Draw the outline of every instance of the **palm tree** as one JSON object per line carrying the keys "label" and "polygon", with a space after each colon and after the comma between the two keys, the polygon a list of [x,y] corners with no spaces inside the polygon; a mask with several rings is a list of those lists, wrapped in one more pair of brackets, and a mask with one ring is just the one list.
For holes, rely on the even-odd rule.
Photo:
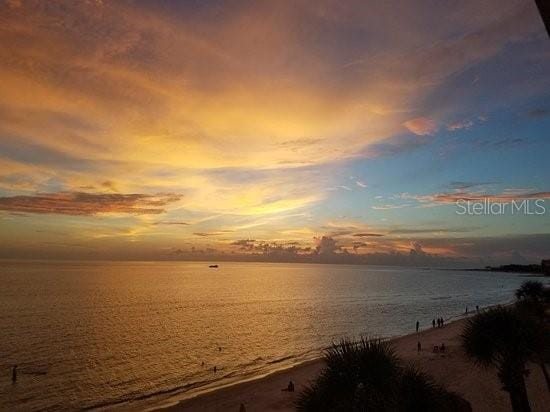
{"label": "palm tree", "polygon": [[525,281],[515,293],[517,300],[516,305],[516,310],[526,323],[535,323],[536,331],[533,344],[533,351],[531,360],[539,365],[543,373],[548,390],[550,391],[550,377],[545,364],[550,360],[550,327],[546,313],[546,308],[548,301],[548,291],[541,282],[533,281]]}
{"label": "palm tree", "polygon": [[537,281],[526,281],[522,283],[519,289],[516,290],[515,295],[518,300],[530,300],[542,303],[548,296],[544,286],[541,282]]}
{"label": "palm tree", "polygon": [[369,410],[382,411],[471,411],[470,404],[457,395],[447,391],[435,383],[426,375],[414,368],[403,366],[390,345],[379,340],[362,339],[358,342],[344,340],[328,349],[324,356],[326,367],[315,382],[301,393],[296,404],[298,411],[306,412],[315,411],[321,412],[360,411]]}
{"label": "palm tree", "polygon": [[522,318],[514,308],[506,307],[496,307],[467,320],[462,335],[462,343],[466,353],[478,364],[485,367],[496,366],[499,378],[505,390],[509,395],[513,411],[518,412],[530,412],[530,407],[525,382],[526,370],[525,366],[532,353],[536,330],[536,326],[528,320]]}

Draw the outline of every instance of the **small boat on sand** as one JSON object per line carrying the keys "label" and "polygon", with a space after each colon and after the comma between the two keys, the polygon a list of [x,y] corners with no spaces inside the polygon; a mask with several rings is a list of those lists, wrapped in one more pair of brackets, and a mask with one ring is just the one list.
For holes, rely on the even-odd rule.
{"label": "small boat on sand", "polygon": [[209,268],[218,268],[218,265],[216,264],[212,264],[214,265],[209,265]]}

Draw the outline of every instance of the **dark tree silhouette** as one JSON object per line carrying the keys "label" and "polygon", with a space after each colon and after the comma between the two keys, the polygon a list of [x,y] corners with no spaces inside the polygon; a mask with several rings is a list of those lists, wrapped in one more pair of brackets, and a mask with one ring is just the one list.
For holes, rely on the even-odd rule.
{"label": "dark tree silhouette", "polygon": [[301,393],[296,405],[298,411],[334,412],[371,410],[378,411],[472,411],[469,403],[457,395],[446,390],[420,371],[403,365],[389,345],[378,340],[362,340],[358,342],[344,340],[328,349],[325,354],[326,367],[316,381]]}
{"label": "dark tree silhouette", "polygon": [[550,38],[550,4],[548,1],[544,0],[535,0],[536,4],[537,4],[540,15],[546,28],[547,33]]}
{"label": "dark tree silhouette", "polygon": [[548,293],[542,283],[538,281],[526,281],[522,283],[519,289],[516,290],[515,295],[518,300],[530,300],[535,302],[544,303],[548,298]]}
{"label": "dark tree silhouette", "polygon": [[525,366],[527,361],[532,356],[536,330],[536,325],[522,317],[514,307],[497,307],[477,315],[467,320],[462,335],[462,343],[466,353],[480,366],[495,366],[498,372],[498,376],[505,390],[509,395],[513,411],[518,412],[527,412],[531,410],[527,394],[525,380],[526,370]]}
{"label": "dark tree silhouette", "polygon": [[545,364],[550,361],[550,326],[546,312],[546,308],[548,304],[548,291],[541,282],[533,281],[525,281],[516,292],[516,297],[518,300],[516,304],[516,309],[526,325],[534,323],[536,329],[534,334],[533,349],[531,360],[539,365],[543,373],[548,391],[550,391],[550,377]]}

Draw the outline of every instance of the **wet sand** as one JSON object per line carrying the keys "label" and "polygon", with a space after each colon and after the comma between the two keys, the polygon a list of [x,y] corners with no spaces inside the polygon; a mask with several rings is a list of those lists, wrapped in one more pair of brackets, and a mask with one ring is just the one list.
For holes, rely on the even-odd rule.
{"label": "wet sand", "polygon": [[[429,374],[438,382],[444,385],[449,389],[460,394],[471,403],[474,411],[511,411],[508,394],[502,390],[494,369],[484,370],[474,365],[465,355],[460,345],[460,335],[464,322],[464,318],[448,324],[442,328],[429,329],[390,340],[398,354],[402,359],[413,363]],[[289,369],[277,372],[260,379],[231,386],[185,400],[174,406],[162,410],[165,411],[238,411],[241,403],[245,405],[247,412],[262,411],[294,411],[293,403],[304,386],[316,378],[323,366],[323,360],[315,360]],[[529,397],[533,411],[546,411],[550,401],[550,395],[546,388],[543,376],[539,366],[529,364],[530,373],[526,380]],[[446,345],[446,354],[433,354],[433,345]],[[288,385],[289,379],[295,383],[296,391],[292,393],[280,391]],[[421,352],[416,351],[418,339],[422,346]]]}

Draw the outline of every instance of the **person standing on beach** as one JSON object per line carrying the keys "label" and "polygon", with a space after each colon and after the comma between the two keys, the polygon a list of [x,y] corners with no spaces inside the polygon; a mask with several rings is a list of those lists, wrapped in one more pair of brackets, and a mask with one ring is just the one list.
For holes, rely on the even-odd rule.
{"label": "person standing on beach", "polygon": [[432,321],[432,327],[435,328],[436,324],[435,317]]}
{"label": "person standing on beach", "polygon": [[287,386],[288,387],[281,390],[284,391],[289,392],[293,392],[295,391],[295,387],[293,382],[290,380]]}
{"label": "person standing on beach", "polygon": [[419,321],[416,321],[416,331],[418,334],[419,328]]}
{"label": "person standing on beach", "polygon": [[293,392],[295,391],[295,387],[293,382],[291,381],[293,380],[290,380],[288,385],[287,388],[288,392]]}

